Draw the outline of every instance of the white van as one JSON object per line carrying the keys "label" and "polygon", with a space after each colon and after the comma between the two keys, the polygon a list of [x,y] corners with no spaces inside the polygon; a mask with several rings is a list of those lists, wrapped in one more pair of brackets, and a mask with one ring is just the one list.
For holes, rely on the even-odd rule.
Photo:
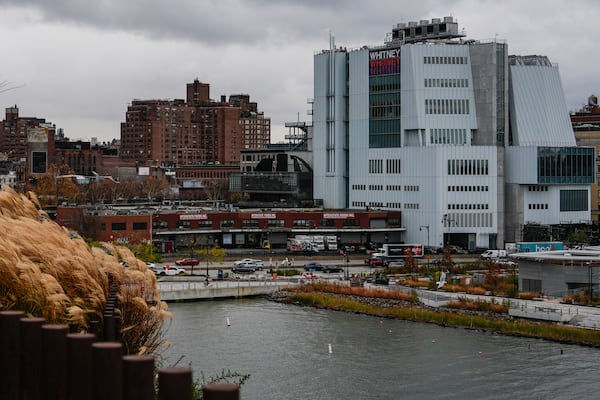
{"label": "white van", "polygon": [[481,254],[480,258],[483,259],[488,260],[493,259],[504,258],[508,255],[507,254],[506,250],[487,250]]}

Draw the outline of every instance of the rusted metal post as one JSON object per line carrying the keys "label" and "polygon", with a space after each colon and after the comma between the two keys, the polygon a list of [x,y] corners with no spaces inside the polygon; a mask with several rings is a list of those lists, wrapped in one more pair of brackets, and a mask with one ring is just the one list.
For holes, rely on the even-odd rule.
{"label": "rusted metal post", "polygon": [[192,376],[192,372],[190,368],[178,367],[169,367],[159,369],[159,382],[158,386],[159,390],[159,400],[192,400],[193,387]]}
{"label": "rusted metal post", "polygon": [[123,398],[127,400],[155,400],[154,381],[154,357],[146,355],[132,355],[123,357]]}
{"label": "rusted metal post", "polygon": [[64,400],[66,397],[66,384],[67,380],[66,353],[67,349],[66,342],[66,337],[69,329],[67,325],[53,324],[42,325],[42,387],[44,400]]}
{"label": "rusted metal post", "polygon": [[20,374],[21,400],[42,400],[42,327],[46,322],[44,318],[32,317],[20,318],[20,331],[21,361],[20,366],[21,370]]}
{"label": "rusted metal post", "polygon": [[93,320],[89,322],[90,327],[89,329],[89,333],[95,334],[97,338],[99,338],[100,330],[100,321],[96,320]]}
{"label": "rusted metal post", "polygon": [[72,333],[67,335],[67,395],[66,400],[92,400],[92,376],[93,372],[92,355],[92,345],[96,340],[96,335],[89,333]]}
{"label": "rusted metal post", "polygon": [[0,399],[7,400],[19,400],[20,392],[20,359],[20,319],[25,316],[24,312],[18,311],[0,311],[0,318]]}
{"label": "rusted metal post", "polygon": [[240,400],[240,390],[238,385],[229,383],[222,383],[216,384],[207,384],[203,386],[203,400]]}
{"label": "rusted metal post", "polygon": [[114,313],[105,313],[103,318],[104,322],[104,341],[109,342],[116,342],[116,324],[115,317]]}
{"label": "rusted metal post", "polygon": [[122,358],[123,352],[122,344],[117,342],[97,342],[92,345],[93,371],[93,400],[123,400],[123,386],[122,382],[123,376]]}

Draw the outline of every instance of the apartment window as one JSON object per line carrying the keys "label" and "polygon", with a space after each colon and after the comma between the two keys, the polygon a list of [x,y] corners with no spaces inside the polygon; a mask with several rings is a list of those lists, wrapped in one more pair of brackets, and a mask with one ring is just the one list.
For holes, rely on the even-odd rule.
{"label": "apartment window", "polygon": [[148,226],[147,222],[134,222],[133,225],[133,230],[139,230],[146,231],[148,227]]}
{"label": "apartment window", "polygon": [[208,229],[212,228],[212,221],[208,220],[199,220],[198,223],[199,228]]}
{"label": "apartment window", "polygon": [[191,225],[191,222],[188,220],[184,220],[182,221],[177,221],[176,227],[178,228],[176,229],[190,229]]}
{"label": "apartment window", "polygon": [[221,221],[220,225],[222,228],[225,227],[233,227],[234,225],[234,221],[232,220],[224,220],[222,221]]}
{"label": "apartment window", "polygon": [[310,227],[310,221],[308,220],[294,220],[293,222],[293,226],[296,227]]}
{"label": "apartment window", "polygon": [[116,222],[111,224],[111,230],[114,231],[125,231],[126,229],[126,223],[124,222]]}
{"label": "apartment window", "polygon": [[242,226],[245,227],[258,227],[259,225],[258,220],[250,219],[248,220],[242,220]]}

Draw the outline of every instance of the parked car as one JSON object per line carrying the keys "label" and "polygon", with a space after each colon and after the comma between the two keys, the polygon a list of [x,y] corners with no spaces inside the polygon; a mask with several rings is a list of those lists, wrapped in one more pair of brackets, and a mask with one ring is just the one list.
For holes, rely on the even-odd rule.
{"label": "parked car", "polygon": [[323,271],[323,265],[318,262],[309,262],[304,265],[304,270],[309,271],[315,272],[316,271]]}
{"label": "parked car", "polygon": [[456,245],[449,245],[450,253],[453,254],[468,254],[468,251],[461,247]]}
{"label": "parked car", "polygon": [[443,253],[443,248],[439,247],[437,247],[425,246],[425,254],[434,255]]}
{"label": "parked car", "polygon": [[155,274],[159,276],[165,276],[182,275],[186,273],[185,269],[167,265],[160,269],[154,269]]}
{"label": "parked car", "polygon": [[375,274],[371,280],[372,283],[379,285],[388,285],[389,283],[389,278],[381,274]]}
{"label": "parked car", "polygon": [[244,258],[246,259],[239,260],[234,262],[234,266],[241,265],[248,262],[253,263],[256,265],[256,269],[258,270],[262,270],[264,267],[264,263],[262,260],[249,258]]}
{"label": "parked car", "polygon": [[385,267],[389,265],[390,260],[388,257],[382,256],[373,256],[367,260],[368,265],[371,267]]}
{"label": "parked car", "polygon": [[507,254],[506,250],[497,250],[491,249],[483,252],[480,256],[481,259],[493,260],[494,259],[496,260],[502,258],[506,258]]}
{"label": "parked car", "polygon": [[[234,273],[252,273],[258,270],[259,270],[259,267],[255,262],[251,261],[246,261],[235,264],[234,264],[231,270]],[[263,268],[261,267],[260,267],[261,270]]]}
{"label": "parked car", "polygon": [[400,267],[404,266],[404,261],[402,260],[391,260],[393,261],[389,261],[387,266],[390,267]]}
{"label": "parked car", "polygon": [[194,258],[183,258],[185,259],[180,259],[175,261],[176,265],[181,266],[194,266],[199,264],[199,260]]}
{"label": "parked car", "polygon": [[326,265],[324,266],[323,267],[322,272],[327,273],[339,273],[343,272],[343,269],[341,267],[333,265]]}

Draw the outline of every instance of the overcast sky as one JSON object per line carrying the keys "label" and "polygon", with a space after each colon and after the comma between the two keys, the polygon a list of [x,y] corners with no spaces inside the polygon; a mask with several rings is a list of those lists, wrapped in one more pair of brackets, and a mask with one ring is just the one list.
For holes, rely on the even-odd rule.
{"label": "overcast sky", "polygon": [[309,121],[307,99],[313,97],[313,54],[328,47],[330,31],[339,47],[355,48],[364,45],[380,45],[396,23],[452,16],[470,39],[507,41],[510,55],[542,54],[558,64],[569,110],[580,109],[590,94],[600,94],[597,68],[600,55],[597,36],[600,7],[599,0],[438,0],[373,0],[148,0],[0,0],[0,82],[8,82],[0,96],[3,120],[4,108],[17,104],[21,116],[43,118],[64,130],[67,137],[86,140],[96,137],[102,141],[120,137],[120,123],[124,121],[127,105],[134,99],[185,99],[185,85],[196,78],[211,85],[211,98],[218,99],[223,95],[246,93],[272,121],[272,142],[280,141],[287,131],[282,125],[289,121]]}

